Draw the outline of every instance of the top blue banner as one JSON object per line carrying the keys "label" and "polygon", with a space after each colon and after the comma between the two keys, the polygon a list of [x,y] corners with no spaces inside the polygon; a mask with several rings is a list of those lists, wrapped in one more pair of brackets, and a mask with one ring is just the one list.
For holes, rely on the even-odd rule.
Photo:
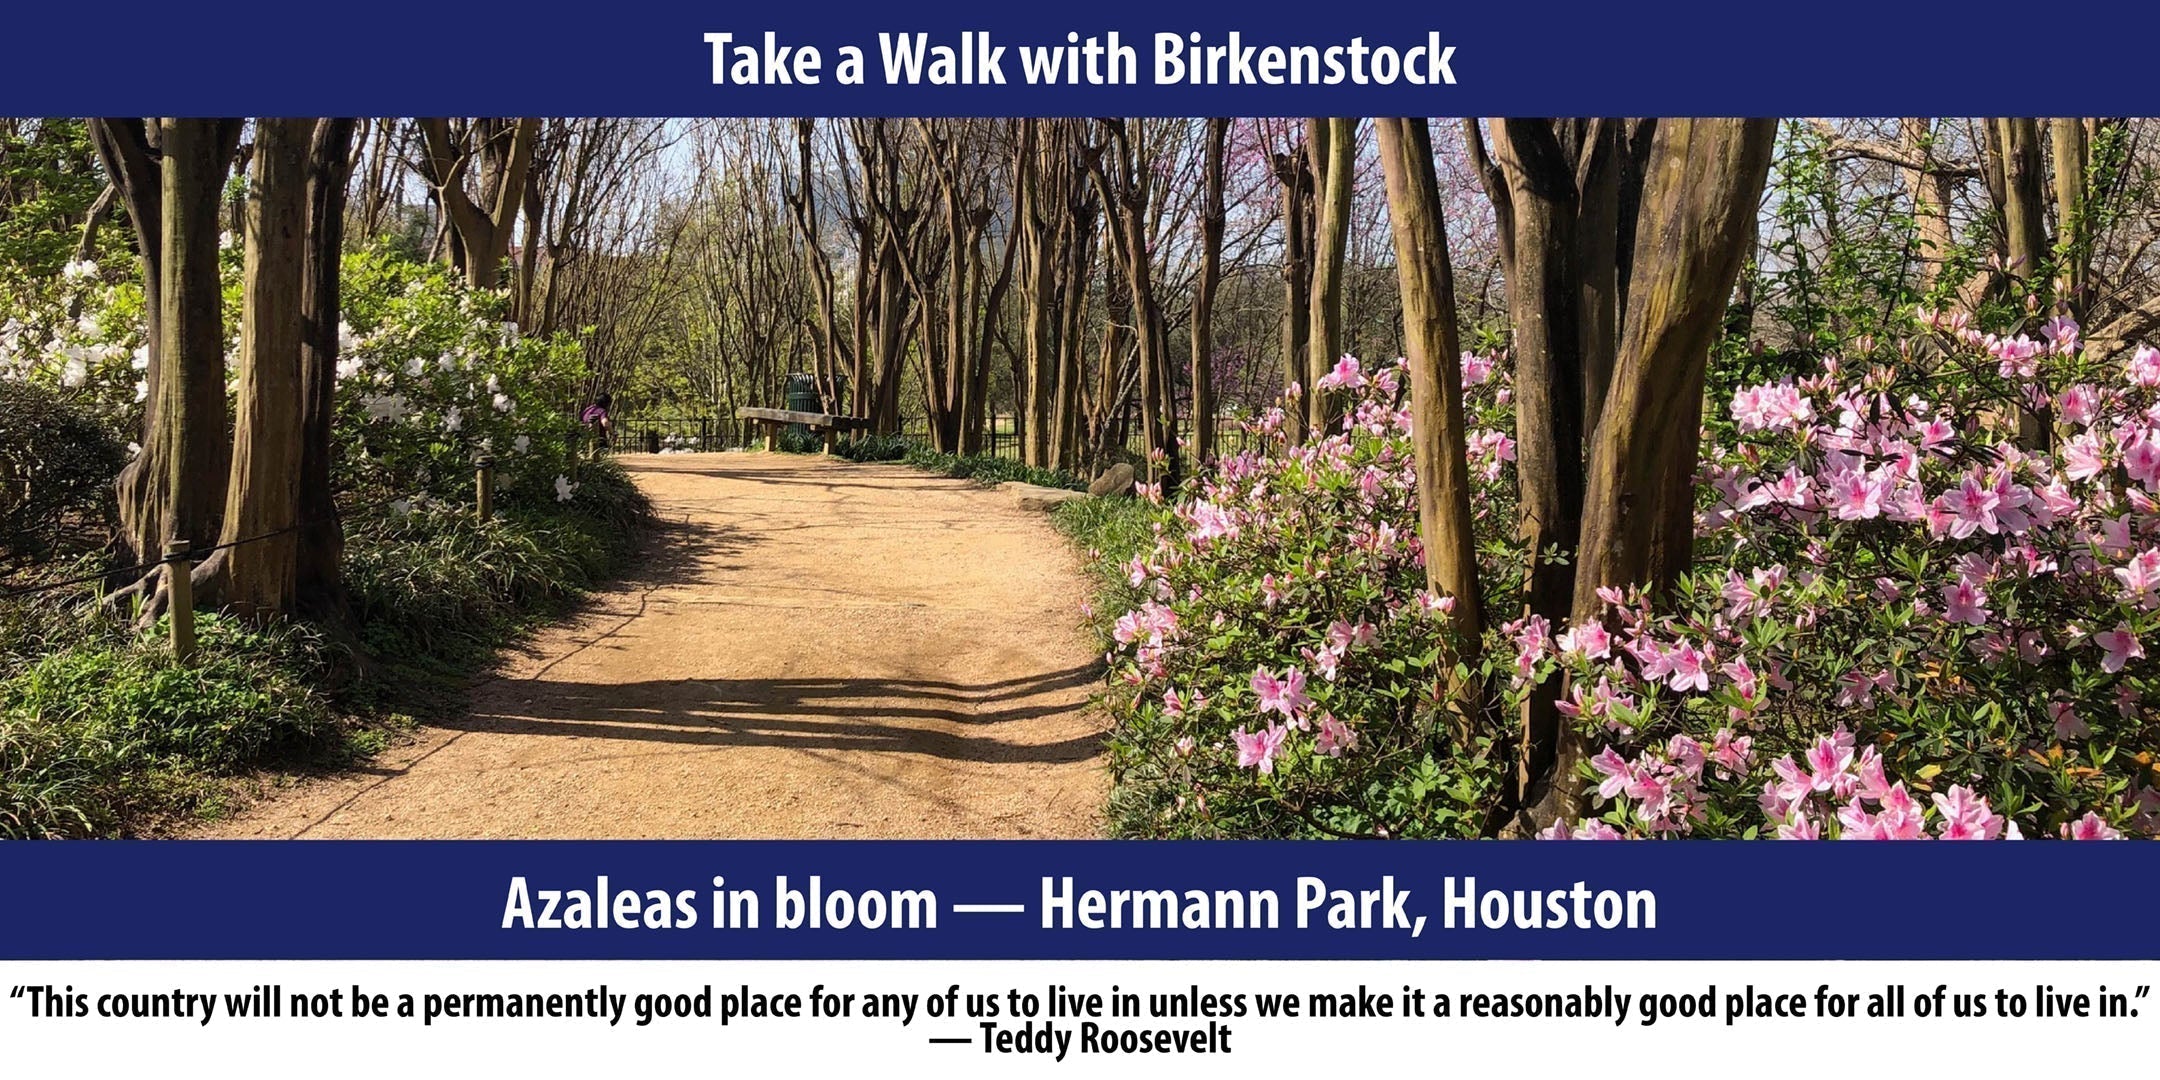
{"label": "top blue banner", "polygon": [[[2150,77],[2151,8],[2111,11],[2106,32],[2080,35],[2072,78],[2034,45],[2050,28],[1976,11],[1840,0],[1795,8],[1711,2],[1544,5],[1337,4],[1264,7],[1113,0],[1079,7],[1004,3],[753,5],[634,0],[601,6],[556,4],[302,5],[242,0],[209,11],[188,5],[127,0],[95,7],[31,3],[10,12],[9,62],[0,66],[0,115],[66,115],[1149,116],[1248,115],[2150,115],[2160,111],[2160,82]],[[51,46],[103,32],[125,48],[124,60],[86,74],[77,50]]]}

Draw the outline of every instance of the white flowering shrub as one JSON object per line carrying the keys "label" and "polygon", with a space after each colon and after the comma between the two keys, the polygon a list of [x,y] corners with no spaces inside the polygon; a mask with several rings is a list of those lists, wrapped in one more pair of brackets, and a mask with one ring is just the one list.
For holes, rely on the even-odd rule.
{"label": "white flowering shrub", "polygon": [[586,371],[580,347],[566,336],[526,338],[506,318],[507,297],[471,288],[439,265],[416,263],[374,252],[348,257],[338,383],[339,487],[373,500],[471,503],[476,456],[495,458],[498,487],[507,503],[570,500],[576,490],[568,476],[581,433],[574,414]]}

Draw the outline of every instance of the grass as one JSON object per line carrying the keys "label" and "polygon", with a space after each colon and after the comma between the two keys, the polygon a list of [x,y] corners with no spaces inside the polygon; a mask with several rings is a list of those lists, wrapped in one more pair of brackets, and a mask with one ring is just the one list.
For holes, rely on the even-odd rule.
{"label": "grass", "polygon": [[[1112,648],[1111,627],[1119,616],[1139,604],[1142,598],[1132,586],[1126,569],[1132,559],[1154,547],[1154,528],[1162,513],[1158,508],[1135,498],[1093,498],[1071,501],[1052,510],[1051,521],[1084,554],[1084,565],[1093,582],[1088,608],[1100,648]],[[1146,764],[1114,774],[1105,810],[1112,837],[1149,837],[1171,795]],[[1119,710],[1106,699],[1097,703],[1115,718]]]}
{"label": "grass", "polygon": [[508,502],[498,519],[483,523],[449,509],[349,522],[345,572],[354,618],[352,633],[333,640],[306,626],[257,627],[205,612],[198,616],[199,655],[191,667],[171,662],[162,626],[143,631],[107,614],[83,593],[0,605],[0,837],[110,836],[156,831],[168,822],[216,817],[227,810],[233,777],[263,766],[343,765],[383,750],[411,712],[456,708],[464,679],[522,631],[562,609],[627,563],[649,508],[632,483],[611,463],[586,465],[575,501]]}

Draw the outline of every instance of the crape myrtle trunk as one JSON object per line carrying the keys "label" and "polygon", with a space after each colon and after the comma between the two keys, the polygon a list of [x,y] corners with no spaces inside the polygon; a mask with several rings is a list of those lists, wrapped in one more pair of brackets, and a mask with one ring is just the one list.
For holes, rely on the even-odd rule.
{"label": "crape myrtle trunk", "polygon": [[[1590,445],[1572,615],[1577,624],[1605,616],[1599,587],[1657,586],[1676,579],[1692,556],[1693,488],[1707,360],[1741,267],[1768,167],[1775,128],[1774,121],[1738,119],[1661,119],[1644,176],[1625,316],[1603,416]],[[1585,737],[1561,724],[1553,740],[1554,760],[1542,773],[1544,790],[1525,792],[1536,825],[1580,816],[1588,806],[1577,772],[1589,749]]]}
{"label": "crape myrtle trunk", "polygon": [[[1451,620],[1465,651],[1454,659],[1474,669],[1483,623],[1483,606],[1477,573],[1455,297],[1446,231],[1426,122],[1422,119],[1380,119],[1376,126],[1396,256],[1410,383],[1414,455],[1427,586],[1437,595],[1455,598]],[[1459,739],[1470,736],[1477,709],[1472,679],[1454,686],[1454,730]]]}
{"label": "crape myrtle trunk", "polygon": [[[144,271],[148,334],[147,391],[142,449],[115,481],[120,524],[117,543],[122,560],[133,565],[155,561],[173,539],[201,545],[214,537],[224,502],[228,453],[221,290],[218,268],[221,197],[225,177],[243,126],[234,119],[126,118],[98,120],[93,127],[100,153],[121,191],[134,225]],[[138,582],[140,592],[154,589],[154,575]]]}
{"label": "crape myrtle trunk", "polygon": [[264,118],[257,120],[244,217],[243,285],[236,415],[230,471],[218,550],[196,568],[197,597],[207,606],[226,608],[248,617],[287,616],[296,610],[303,443],[302,359],[304,271],[306,267],[308,159],[314,121]]}

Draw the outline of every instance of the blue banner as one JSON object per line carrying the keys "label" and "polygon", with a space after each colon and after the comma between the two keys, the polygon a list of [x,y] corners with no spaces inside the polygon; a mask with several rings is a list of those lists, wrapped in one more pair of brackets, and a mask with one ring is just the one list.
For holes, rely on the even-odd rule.
{"label": "blue banner", "polygon": [[[9,12],[8,62],[0,67],[0,113],[15,115],[614,115],[618,116],[1075,115],[2149,115],[2160,111],[2160,82],[2151,78],[2152,8],[2108,10],[2103,31],[2079,33],[2074,54],[2053,55],[2042,42],[2053,31],[2030,6],[2005,12],[1835,0],[1799,8],[1717,2],[1435,5],[1407,3],[1255,6],[1117,0],[1082,6],[983,2],[907,5],[842,2],[792,5],[630,0],[605,5],[469,3],[318,5],[239,0],[215,7],[130,0],[100,5],[24,4]],[[123,55],[89,70],[78,46],[92,33],[110,36]],[[848,82],[846,49],[859,50],[861,70]],[[750,60],[748,85],[734,80],[738,55]]]}
{"label": "blue banner", "polygon": [[0,857],[0,959],[2160,959],[2160,939],[2140,898],[2160,890],[2160,861],[2148,844],[1469,843],[910,841],[557,842],[195,842],[5,844]]}

